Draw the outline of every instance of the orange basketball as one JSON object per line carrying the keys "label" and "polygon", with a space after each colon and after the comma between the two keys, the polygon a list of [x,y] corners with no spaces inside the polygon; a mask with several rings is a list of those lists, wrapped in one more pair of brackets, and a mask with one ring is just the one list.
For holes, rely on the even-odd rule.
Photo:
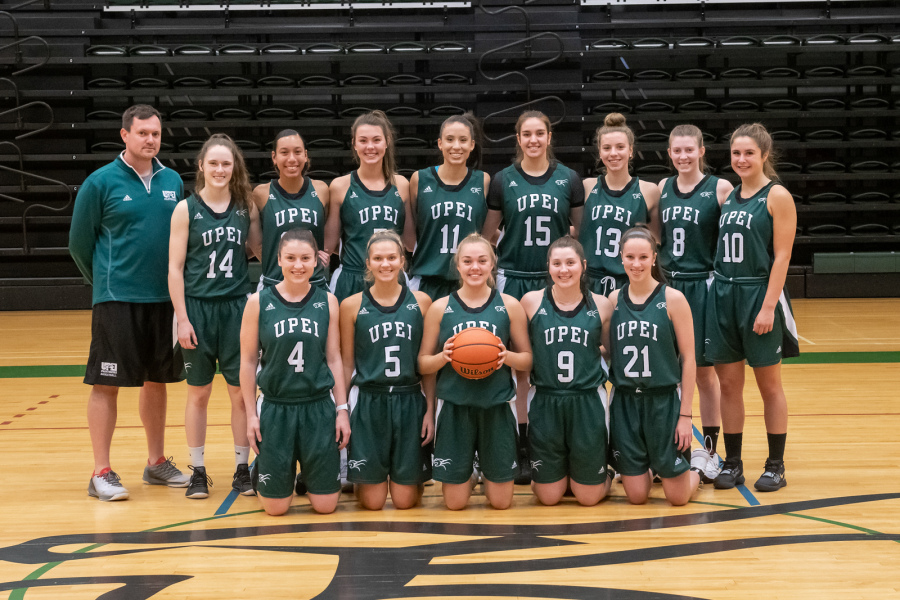
{"label": "orange basketball", "polygon": [[451,365],[456,372],[467,379],[481,379],[487,377],[496,370],[500,349],[501,342],[499,338],[484,328],[467,328],[460,332],[454,340]]}

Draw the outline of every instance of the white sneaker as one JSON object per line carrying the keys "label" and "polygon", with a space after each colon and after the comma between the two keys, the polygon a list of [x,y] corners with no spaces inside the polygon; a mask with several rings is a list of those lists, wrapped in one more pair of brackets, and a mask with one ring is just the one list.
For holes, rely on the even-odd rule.
{"label": "white sneaker", "polygon": [[715,480],[716,477],[721,473],[723,461],[720,458],[718,454],[712,453],[709,457],[707,464],[702,477],[705,484]]}
{"label": "white sneaker", "polygon": [[103,501],[109,501],[124,500],[129,498],[129,492],[121,483],[118,475],[110,469],[101,475],[93,476],[90,479],[88,489],[88,495],[92,497],[96,497]]}
{"label": "white sneaker", "polygon": [[710,458],[709,452],[704,448],[697,448],[692,451],[690,465],[691,469],[699,472],[701,476],[701,481],[704,483],[708,483],[705,476]]}

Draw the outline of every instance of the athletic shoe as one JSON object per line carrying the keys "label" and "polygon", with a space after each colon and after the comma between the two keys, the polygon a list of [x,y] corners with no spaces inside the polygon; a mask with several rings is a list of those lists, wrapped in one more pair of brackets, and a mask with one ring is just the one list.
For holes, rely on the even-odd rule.
{"label": "athletic shoe", "polygon": [[298,472],[296,476],[295,483],[295,492],[298,496],[307,495],[307,487],[302,477],[302,472]]}
{"label": "athletic shoe", "polygon": [[241,464],[237,466],[233,477],[232,488],[237,491],[240,495],[251,496],[256,495],[251,483],[250,472],[247,464]]}
{"label": "athletic shoe", "polygon": [[150,485],[165,485],[169,487],[178,488],[188,487],[191,477],[178,470],[170,456],[161,463],[154,465],[146,465],[143,474],[143,482]]}
{"label": "athletic shoe", "polygon": [[255,496],[258,492],[258,467],[257,465],[258,461],[258,457],[253,463],[250,468],[250,481],[252,489]]}
{"label": "athletic shoe", "polygon": [[649,473],[651,478],[651,483],[656,484],[660,484],[662,483],[662,479],[660,475],[656,473],[653,469],[649,469]]}
{"label": "athletic shoe", "polygon": [[519,467],[514,479],[514,485],[527,485],[531,483],[532,479],[532,469],[529,455],[528,454],[527,448],[521,447],[517,453],[517,460]]}
{"label": "athletic shoe", "polygon": [[742,463],[741,459],[733,459],[727,458],[724,463],[721,471],[714,481],[714,485],[716,489],[731,489],[738,485],[743,484],[745,480]]}
{"label": "athletic shoe", "polygon": [[784,475],[785,472],[784,461],[780,460],[767,459],[765,463],[765,470],[763,474],[756,482],[754,486],[756,490],[763,492],[773,492],[787,485]]}
{"label": "athletic shoe", "polygon": [[695,448],[691,454],[690,469],[699,473],[702,483],[708,483],[712,480],[707,480],[705,475],[710,459],[710,453],[704,448]]}
{"label": "athletic shoe", "polygon": [[212,480],[206,473],[205,467],[201,466],[196,467],[189,465],[189,468],[192,472],[185,495],[187,498],[196,499],[203,499],[209,497],[209,488],[212,484]]}
{"label": "athletic shoe", "polygon": [[475,484],[483,483],[483,477],[482,472],[480,468],[480,464],[478,454],[476,450],[473,461],[473,475]]}
{"label": "athletic shoe", "polygon": [[722,461],[718,454],[713,451],[712,440],[711,436],[707,435],[704,441],[706,450],[710,456],[701,479],[705,483],[713,482],[722,470]]}
{"label": "athletic shoe", "polygon": [[92,475],[89,481],[88,492],[89,496],[98,498],[102,501],[109,501],[124,500],[129,498],[129,492],[121,483],[118,475],[110,469],[106,469],[101,475]]}

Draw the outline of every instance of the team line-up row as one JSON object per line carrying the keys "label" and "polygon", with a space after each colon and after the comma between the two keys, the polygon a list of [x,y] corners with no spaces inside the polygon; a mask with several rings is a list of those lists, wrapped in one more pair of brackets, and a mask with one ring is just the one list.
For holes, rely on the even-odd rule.
{"label": "team line-up row", "polygon": [[[123,115],[124,152],[116,161],[92,174],[79,192],[69,240],[73,257],[94,288],[92,344],[85,382],[93,385],[87,411],[96,461],[88,492],[105,501],[129,496],[108,462],[118,386],[141,386],[141,413],[149,443],[144,482],[187,488],[187,497],[208,497],[209,482],[203,459],[206,412],[217,362],[229,386],[236,457],[235,490],[257,494],[269,514],[285,513],[301,480],[316,512],[334,511],[341,489],[341,450],[350,442],[345,472],[364,508],[381,508],[389,491],[395,508],[415,506],[425,479],[441,480],[446,505],[455,510],[467,505],[476,451],[490,505],[503,509],[511,504],[514,483],[531,481],[541,503],[556,504],[568,487],[582,504],[596,504],[610,491],[609,461],[621,475],[628,500],[643,503],[649,494],[651,466],[673,505],[686,503],[702,478],[724,489],[743,483],[742,442],[744,359],[754,368],[766,411],[769,455],[756,489],[773,492],[783,486],[787,408],[780,378],[780,359],[796,353],[796,331],[783,288],[797,219],[792,197],[776,180],[771,137],[761,124],[741,126],[731,138],[732,167],[742,180],[738,187],[704,173],[702,133],[691,125],[672,130],[669,153],[678,174],[655,185],[628,175],[635,137],[620,114],[608,115],[596,138],[602,177],[584,180],[553,158],[549,118],[532,110],[518,118],[516,161],[492,178],[468,164],[480,159],[480,129],[471,115],[449,117],[440,130],[441,165],[417,171],[408,182],[395,173],[392,126],[380,111],[360,116],[350,130],[357,169],[327,185],[306,177],[310,162],[300,133],[286,129],[276,137],[272,158],[280,177],[251,191],[240,150],[227,135],[213,135],[199,152],[196,190],[183,201],[180,178],[156,160],[162,126],[153,108],[137,105]],[[151,414],[167,384],[184,374],[189,387],[185,421],[192,476],[182,474],[165,455]],[[471,327],[485,328],[502,340],[498,369],[481,380],[466,379],[450,367],[456,333]],[[692,395],[697,380],[705,445],[690,455]],[[182,357],[162,352],[165,322],[175,314]],[[259,291],[252,296],[246,257],[254,253],[263,262]],[[342,264],[327,281],[327,262],[338,247]],[[608,359],[613,392],[607,400],[601,353]],[[721,420],[726,450],[724,466],[716,451]],[[251,446],[258,456],[253,475],[248,467]],[[137,310],[147,325],[133,332]]]}

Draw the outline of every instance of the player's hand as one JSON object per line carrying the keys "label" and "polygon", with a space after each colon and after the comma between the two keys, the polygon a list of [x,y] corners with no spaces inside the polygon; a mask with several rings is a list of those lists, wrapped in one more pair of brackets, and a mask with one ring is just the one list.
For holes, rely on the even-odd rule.
{"label": "player's hand", "polygon": [[190,321],[186,320],[183,322],[179,321],[177,327],[178,340],[182,348],[187,349],[192,349],[196,348],[197,342],[197,337]]}
{"label": "player's hand", "polygon": [[319,261],[321,265],[326,266],[329,264],[330,258],[330,253],[328,253],[323,250],[319,250],[318,255]]}
{"label": "player's hand", "polygon": [[339,445],[339,450],[343,450],[348,445],[351,432],[349,420],[349,411],[345,410],[338,410],[336,418],[336,441]]}
{"label": "player's hand", "polygon": [[508,354],[508,351],[505,345],[501,342],[498,343],[500,350],[498,357],[497,367],[498,369],[504,365]]}
{"label": "player's hand", "polygon": [[421,445],[423,447],[427,446],[434,438],[435,428],[434,415],[433,411],[426,411],[423,420],[421,432],[421,437],[423,441]]}
{"label": "player's hand", "polygon": [[690,418],[686,417],[679,417],[676,427],[675,436],[675,444],[679,451],[684,452],[690,450],[692,439],[692,422]]}
{"label": "player's hand", "polygon": [[257,441],[261,442],[260,422],[258,416],[254,415],[247,415],[247,436],[251,447],[256,455],[261,454],[257,444]]}
{"label": "player's hand", "polygon": [[441,353],[445,363],[448,363],[452,361],[452,355],[454,342],[457,335],[456,333],[446,341],[444,345]]}
{"label": "player's hand", "polygon": [[758,314],[754,322],[753,329],[754,333],[761,335],[771,332],[773,330],[774,320],[774,309],[770,309],[762,308]]}

